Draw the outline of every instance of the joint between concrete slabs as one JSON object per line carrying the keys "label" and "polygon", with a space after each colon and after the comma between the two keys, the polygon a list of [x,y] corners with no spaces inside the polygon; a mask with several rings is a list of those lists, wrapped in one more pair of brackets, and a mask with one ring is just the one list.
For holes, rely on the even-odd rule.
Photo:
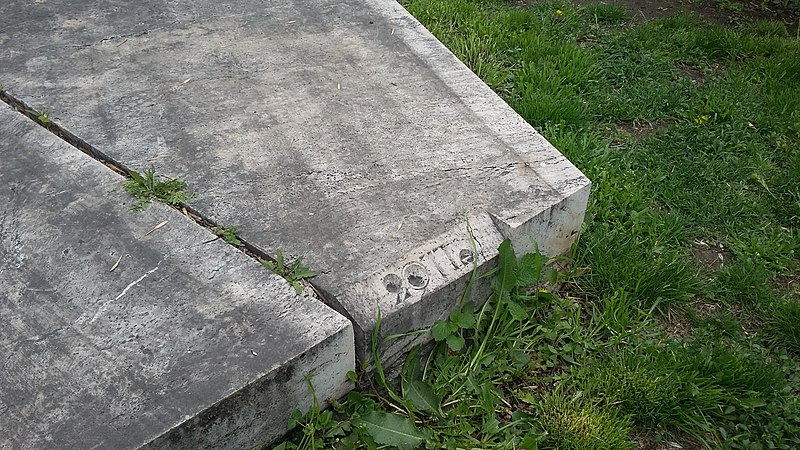
{"label": "joint between concrete slabs", "polygon": [[88,143],[51,120],[48,124],[43,123],[34,113],[38,111],[34,108],[29,107],[25,102],[13,96],[7,91],[0,91],[0,100],[7,104],[16,111],[34,122],[71,146],[92,158],[102,163],[116,173],[125,177],[129,176],[130,170],[122,164],[92,146]]}
{"label": "joint between concrete slabs", "polygon": [[[103,164],[112,171],[126,179],[130,179],[130,169],[120,162],[115,160],[90,144],[63,127],[53,120],[45,124],[34,114],[37,110],[28,106],[25,102],[12,96],[8,91],[0,91],[0,100],[22,115],[28,118],[66,143],[95,160]],[[187,204],[179,204],[177,205],[168,205],[194,221],[199,225],[210,230],[220,225],[204,215],[198,210]],[[265,260],[276,262],[276,258],[243,237],[239,237],[241,245],[228,244],[258,261]],[[310,286],[311,290],[317,298],[327,304],[321,290],[311,282],[307,280],[301,280]],[[218,235],[215,240],[222,239]]]}

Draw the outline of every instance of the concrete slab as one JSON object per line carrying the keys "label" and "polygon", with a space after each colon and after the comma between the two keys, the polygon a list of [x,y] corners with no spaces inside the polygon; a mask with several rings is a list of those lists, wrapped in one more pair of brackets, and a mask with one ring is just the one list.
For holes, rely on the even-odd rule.
{"label": "concrete slab", "polygon": [[357,350],[362,359],[368,357],[368,337],[381,310],[385,335],[430,325],[456,303],[471,267],[465,217],[474,225],[481,266],[492,260],[500,238],[511,237],[520,252],[530,248],[530,237],[536,238],[542,251],[551,255],[566,252],[579,230],[591,183],[393,0],[259,1],[255,0],[101,1],[49,0],[45,3],[14,0],[0,4],[0,81],[12,95],[39,110],[49,111],[55,121],[121,164],[140,171],[154,164],[162,174],[183,179],[199,194],[191,205],[214,222],[238,227],[246,241],[272,255],[281,250],[300,256],[320,274],[314,282],[332,306],[355,321]]}
{"label": "concrete slab", "polygon": [[[0,449],[244,448],[282,436],[291,410],[312,404],[304,377],[311,372],[317,392],[322,398],[342,395],[347,371],[355,366],[351,323],[313,298],[297,296],[286,282],[173,209],[156,204],[140,214],[129,211],[131,198],[120,189],[124,179],[0,102],[0,318]],[[152,226],[166,221],[167,225],[147,235]]]}

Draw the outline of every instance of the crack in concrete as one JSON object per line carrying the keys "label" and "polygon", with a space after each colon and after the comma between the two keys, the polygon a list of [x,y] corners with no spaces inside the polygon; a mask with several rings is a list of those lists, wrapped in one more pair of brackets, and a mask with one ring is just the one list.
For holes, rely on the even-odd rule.
{"label": "crack in concrete", "polygon": [[7,91],[0,91],[0,99],[17,111],[35,122],[55,135],[59,138],[78,150],[98,161],[102,163],[117,173],[124,176],[129,176],[130,170],[124,165],[100,151],[69,131],[49,120],[45,124],[37,115],[37,110],[31,107],[24,102],[11,96]]}
{"label": "crack in concrete", "polygon": [[212,271],[209,277],[208,278],[209,280],[213,280],[216,276],[218,272],[224,268],[227,264],[227,261],[226,263],[221,265],[214,269]]}
{"label": "crack in concrete", "polygon": [[74,44],[67,46],[70,48],[88,48],[92,47],[96,45],[102,45],[107,42],[122,39],[122,42],[116,45],[120,46],[126,42],[130,39],[142,36],[148,34],[151,30],[146,30],[141,32],[135,33],[124,34],[114,35],[101,39],[95,43],[81,44]]}
{"label": "crack in concrete", "polygon": [[[103,313],[107,310],[109,305],[124,297],[128,291],[140,283],[151,274],[159,269],[161,261],[159,261],[159,265],[146,272],[137,279],[126,286],[121,293],[112,300],[107,301],[101,305],[89,321],[89,323],[94,323],[99,317]],[[85,316],[83,315],[74,322],[78,325],[85,323]]]}
{"label": "crack in concrete", "polygon": [[45,333],[42,333],[23,340],[19,342],[17,346],[15,346],[15,351],[22,343],[28,343],[41,344],[46,343],[47,340],[65,329],[66,327],[62,326],[54,329]]}
{"label": "crack in concrete", "polygon": [[117,39],[125,39],[139,37],[148,34],[150,30],[146,30],[138,33],[123,34],[117,35],[113,35],[107,38],[104,38],[99,41],[100,44],[103,44],[104,42],[111,41]]}

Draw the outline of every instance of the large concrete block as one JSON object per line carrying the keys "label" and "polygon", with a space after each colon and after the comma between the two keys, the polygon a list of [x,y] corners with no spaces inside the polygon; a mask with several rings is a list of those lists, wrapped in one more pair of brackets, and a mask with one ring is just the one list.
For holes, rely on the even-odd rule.
{"label": "large concrete block", "polygon": [[510,237],[521,251],[530,250],[531,236],[548,255],[566,252],[579,230],[589,191],[589,181],[393,0],[278,1],[144,0],[139,2],[52,0],[39,3],[14,0],[0,4],[0,80],[12,95],[37,109],[51,111],[55,121],[121,164],[140,171],[154,164],[162,174],[183,179],[199,194],[191,206],[215,222],[239,227],[243,238],[268,254],[282,251],[301,256],[319,275],[314,282],[332,306],[354,320],[358,353],[362,359],[368,356],[368,337],[381,310],[386,334],[428,326],[456,304],[471,268],[465,218],[474,225],[480,265],[490,265],[500,238]]}
{"label": "large concrete block", "polygon": [[[173,209],[158,204],[139,214],[129,210],[131,198],[121,190],[123,178],[0,102],[0,382],[0,449],[244,448],[281,436],[292,409],[310,407],[311,399],[305,377],[310,373],[321,398],[340,396],[346,388],[346,372],[354,367],[353,331],[349,322],[316,299],[297,295],[288,283]],[[156,224],[167,223],[148,235]]]}

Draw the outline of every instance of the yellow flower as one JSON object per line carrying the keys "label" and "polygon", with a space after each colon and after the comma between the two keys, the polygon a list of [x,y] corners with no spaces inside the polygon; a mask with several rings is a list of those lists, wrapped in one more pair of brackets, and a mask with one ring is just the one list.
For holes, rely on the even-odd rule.
{"label": "yellow flower", "polygon": [[561,16],[559,17],[563,17],[564,13],[562,10],[558,9],[555,10],[556,15]]}
{"label": "yellow flower", "polygon": [[710,118],[710,116],[708,115],[700,115],[694,119],[694,121],[697,125],[701,125],[707,122]]}

